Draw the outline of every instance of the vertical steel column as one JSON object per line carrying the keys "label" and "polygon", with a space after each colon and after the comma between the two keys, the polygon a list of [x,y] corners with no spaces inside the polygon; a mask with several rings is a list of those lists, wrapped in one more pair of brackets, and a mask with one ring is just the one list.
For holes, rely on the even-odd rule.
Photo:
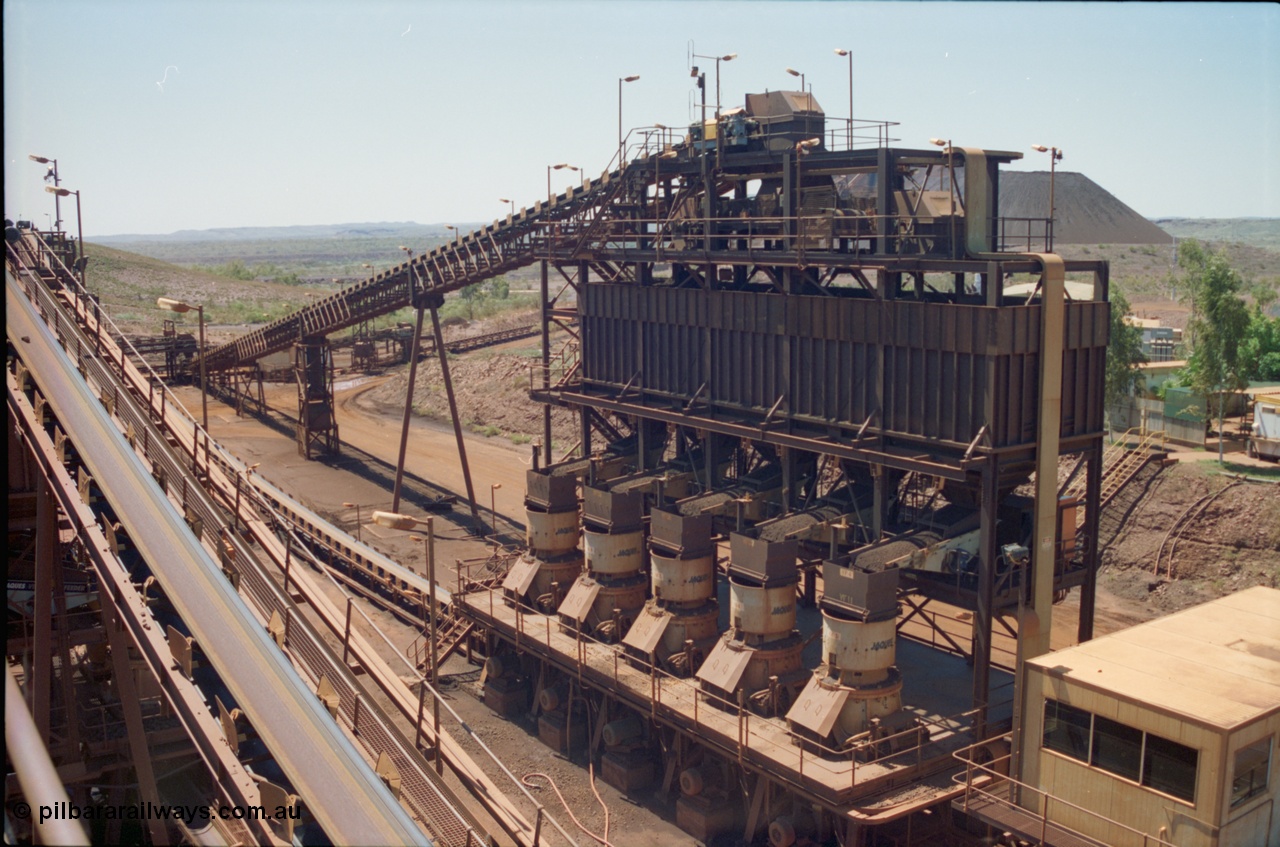
{"label": "vertical steel column", "polygon": [[[586,294],[586,287],[589,282],[589,267],[587,261],[579,261],[577,275],[577,310],[579,327],[585,327],[584,302]],[[592,430],[590,418],[590,409],[583,407],[580,412],[581,434],[581,457],[590,458],[592,451]],[[583,352],[583,347],[580,342],[579,357]]]}
{"label": "vertical steel column", "polygon": [[35,589],[33,613],[34,621],[31,693],[32,713],[42,742],[47,745],[50,739],[50,691],[53,653],[52,624],[54,569],[60,567],[57,555],[58,529],[58,516],[57,505],[47,481],[38,475],[35,481],[36,501]]}
{"label": "vertical steel column", "polygon": [[[888,148],[881,147],[877,152],[876,223],[878,236],[875,240],[874,253],[887,254],[891,252],[892,234],[889,228],[892,192],[896,186],[895,173],[896,159]],[[887,297],[888,286],[882,286],[882,296]]]}
{"label": "vertical steel column", "polygon": [[[540,263],[541,338],[542,342],[542,385],[544,392],[549,391],[551,386],[550,371],[550,316],[548,263],[544,258]],[[542,411],[543,419],[543,455],[545,464],[549,466],[552,462],[552,423],[550,403],[544,403]]]}
{"label": "vertical steel column", "polygon": [[421,339],[425,315],[425,309],[418,307],[412,343],[410,350],[410,362],[404,410],[403,413],[399,449],[393,489],[393,500],[391,511],[398,513],[401,499],[402,483],[415,386]]}
{"label": "vertical steel column", "polygon": [[1065,270],[1063,260],[1055,254],[1041,254],[1042,274],[1038,425],[1036,458],[1035,513],[1032,546],[1032,566],[1034,570],[1032,603],[1033,623],[1026,633],[1023,655],[1027,660],[1049,652],[1052,621],[1053,580],[1057,556],[1058,517],[1057,468],[1061,427],[1062,373],[1065,306]]}
{"label": "vertical steel column", "polygon": [[[116,687],[125,721],[129,746],[138,783],[138,790],[142,800],[158,806],[160,802],[148,743],[130,659],[130,641],[118,612],[111,602],[103,605],[102,617],[109,641]],[[166,826],[161,820],[148,816],[147,827],[152,845],[164,845],[169,843]]]}
{"label": "vertical steel column", "polygon": [[999,459],[991,456],[983,465],[981,474],[979,572],[977,599],[972,631],[973,673],[973,706],[976,711],[974,721],[975,741],[985,738],[990,694],[990,670],[994,596],[994,573],[997,555],[996,539]]}
{"label": "vertical steel column", "polygon": [[461,421],[458,414],[456,399],[453,390],[444,342],[438,314],[438,305],[442,303],[442,297],[430,304],[434,338],[442,369],[442,375],[450,410],[469,504],[474,524],[479,524],[478,510],[466,453]]}
{"label": "vertical steel column", "polygon": [[1100,520],[1100,512],[1103,439],[1099,436],[1090,448],[1086,468],[1085,523],[1085,548],[1083,553],[1086,570],[1086,577],[1081,589],[1077,639],[1081,643],[1092,639],[1095,616],[1098,560],[1098,536]]}

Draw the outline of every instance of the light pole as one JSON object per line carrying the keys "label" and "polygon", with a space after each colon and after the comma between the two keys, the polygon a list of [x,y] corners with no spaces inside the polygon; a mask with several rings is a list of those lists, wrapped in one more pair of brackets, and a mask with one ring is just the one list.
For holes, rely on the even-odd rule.
{"label": "light pole", "polygon": [[356,531],[356,540],[362,542],[361,531],[362,520],[361,519],[361,506],[359,503],[345,502],[342,505],[346,508],[355,508],[357,516]]}
{"label": "light pole", "polygon": [[560,163],[553,165],[547,165],[547,189],[548,203],[552,199],[551,178],[551,171],[566,169],[577,172],[581,170],[577,167],[564,163]]}
{"label": "light pole", "polygon": [[794,77],[797,77],[801,79],[801,91],[806,94],[806,106],[811,112],[811,104],[808,103],[808,94],[805,81],[805,74],[789,67],[786,67],[786,72]]}
{"label": "light pole", "polygon": [[950,232],[949,254],[954,258],[955,252],[955,194],[955,183],[953,165],[953,151],[951,139],[931,138],[930,143],[945,148],[947,157],[950,212],[949,222]]}
{"label": "light pole", "polygon": [[451,231],[455,233],[455,244],[460,244],[460,230],[456,226],[452,225],[444,225],[446,229]]}
{"label": "light pole", "polygon": [[417,288],[418,280],[415,268],[412,263],[414,256],[413,250],[401,244],[398,248],[407,254],[410,274],[411,276],[411,288],[412,296],[416,298],[417,294]]}
{"label": "light pole", "polygon": [[[46,182],[52,177],[55,188],[59,186],[60,182],[56,158],[51,158],[35,155],[37,154],[29,154],[29,159],[35,162],[50,165],[44,178]],[[59,195],[55,195],[55,230],[60,232],[61,228],[60,203]]]}
{"label": "light pole", "polygon": [[738,53],[733,53],[721,56],[716,56],[693,54],[693,58],[713,59],[716,63],[716,101],[715,116],[718,122],[721,111],[720,63],[731,61],[737,57]]}
{"label": "light pole", "polygon": [[499,202],[509,204],[510,206],[510,214],[513,219],[515,215],[515,204],[513,200],[506,198],[499,198]]}
{"label": "light pole", "polygon": [[630,75],[618,79],[618,128],[619,150],[619,168],[621,171],[624,161],[624,146],[622,128],[622,92],[623,84],[633,82],[640,79],[640,75]]}
{"label": "light pole", "polygon": [[434,693],[438,680],[436,624],[436,592],[433,518],[429,516],[423,521],[411,516],[392,512],[374,511],[372,515],[373,524],[399,530],[411,530],[420,525],[426,525],[426,539],[416,536],[410,536],[409,540],[415,542],[424,542],[428,585],[429,603],[428,621],[430,650],[430,667],[429,676],[433,689],[433,706],[438,766],[440,762],[439,715],[438,696]]}
{"label": "light pole", "polygon": [[1034,151],[1050,153],[1051,161],[1050,200],[1050,207],[1048,241],[1048,250],[1052,252],[1053,244],[1055,209],[1055,186],[1056,162],[1063,158],[1063,153],[1059,148],[1037,144],[1031,146]]}
{"label": "light pole", "polygon": [[501,489],[503,484],[494,482],[491,486],[491,529],[496,541],[497,530],[496,525],[496,490]]}
{"label": "light pole", "polygon": [[208,433],[206,361],[205,352],[205,329],[202,305],[191,305],[181,301],[163,297],[157,299],[157,306],[164,310],[180,313],[186,313],[194,309],[198,312],[199,326],[199,345],[202,412],[202,425],[207,437]]}
{"label": "light pole", "polygon": [[[76,199],[77,213],[77,232],[79,245],[78,260],[80,280],[82,288],[84,288],[87,262],[85,259],[83,237],[80,191],[63,188],[56,186],[46,186],[45,191],[55,195],[55,198],[74,195]],[[60,216],[57,226],[60,232]]]}
{"label": "light pole", "polygon": [[840,48],[835,48],[834,52],[837,56],[848,57],[849,94],[849,146],[851,150],[853,146],[853,56],[851,50]]}

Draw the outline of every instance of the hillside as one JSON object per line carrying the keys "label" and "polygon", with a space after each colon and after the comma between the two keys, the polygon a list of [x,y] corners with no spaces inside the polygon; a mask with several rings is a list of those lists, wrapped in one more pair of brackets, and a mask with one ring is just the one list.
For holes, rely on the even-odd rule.
{"label": "hillside", "polygon": [[342,238],[388,238],[409,239],[447,236],[448,232],[442,224],[426,225],[411,222],[354,223],[260,227],[233,227],[198,230],[181,230],[165,234],[124,234],[94,237],[96,242],[110,245],[148,243],[264,241]]}
{"label": "hillside", "polygon": [[210,339],[228,339],[242,333],[247,325],[270,321],[295,310],[309,301],[309,295],[319,289],[231,279],[97,244],[87,243],[86,251],[90,259],[87,272],[87,282],[90,292],[98,294],[110,315],[124,331],[144,335],[160,334],[165,319],[174,319],[193,333],[197,329],[195,314],[182,315],[159,310],[155,304],[158,297],[167,297],[205,305]]}
{"label": "hillside", "polygon": [[1280,218],[1156,218],[1153,222],[1178,239],[1194,238],[1202,241],[1229,244],[1242,244],[1280,252]]}

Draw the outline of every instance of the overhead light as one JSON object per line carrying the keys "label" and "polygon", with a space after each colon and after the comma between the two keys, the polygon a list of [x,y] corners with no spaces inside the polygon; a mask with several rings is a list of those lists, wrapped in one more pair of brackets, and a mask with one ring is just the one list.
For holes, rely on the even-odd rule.
{"label": "overhead light", "polygon": [[401,530],[410,530],[422,522],[410,516],[397,513],[375,510],[372,514],[372,522],[380,526]]}
{"label": "overhead light", "polygon": [[736,58],[737,58],[738,54],[736,53],[732,53],[721,57],[722,61],[731,61]]}
{"label": "overhead light", "polygon": [[623,78],[622,79],[623,82],[631,82],[636,81],[640,79],[640,75],[631,75]]}
{"label": "overhead light", "polygon": [[800,77],[801,73],[787,66],[786,72],[795,77]]}
{"label": "overhead light", "polygon": [[45,186],[45,191],[49,193],[64,197],[69,196],[75,192],[66,188],[51,186]]}
{"label": "overhead light", "polygon": [[942,147],[946,147],[948,144],[947,140],[942,139],[938,138],[930,138],[930,143]]}
{"label": "overhead light", "polygon": [[835,48],[834,51],[835,54],[841,56],[848,56],[851,51],[846,49],[839,48]]}
{"label": "overhead light", "polygon": [[51,159],[33,154],[29,154],[28,158],[33,161],[38,163],[47,164],[51,162]]}
{"label": "overhead light", "polygon": [[182,301],[162,297],[157,299],[156,304],[160,309],[178,313],[186,313],[192,310],[193,307]]}

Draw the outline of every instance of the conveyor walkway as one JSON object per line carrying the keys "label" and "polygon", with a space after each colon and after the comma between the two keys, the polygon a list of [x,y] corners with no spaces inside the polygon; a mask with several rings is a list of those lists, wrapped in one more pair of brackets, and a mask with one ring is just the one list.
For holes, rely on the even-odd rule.
{"label": "conveyor walkway", "polygon": [[8,336],[103,493],[115,509],[133,544],[150,564],[167,597],[235,697],[252,719],[253,725],[289,775],[330,838],[339,843],[388,844],[422,842],[423,834],[301,679],[225,577],[220,565],[197,539],[78,372],[75,365],[12,275],[6,273],[6,323]]}
{"label": "conveyor walkway", "polygon": [[275,321],[208,352],[205,366],[211,371],[227,370],[283,350],[304,339],[321,337],[434,296],[441,296],[550,256],[550,244],[587,233],[597,213],[606,208],[622,184],[623,170],[609,172],[596,181],[585,180],[581,187],[566,192],[450,242]]}

